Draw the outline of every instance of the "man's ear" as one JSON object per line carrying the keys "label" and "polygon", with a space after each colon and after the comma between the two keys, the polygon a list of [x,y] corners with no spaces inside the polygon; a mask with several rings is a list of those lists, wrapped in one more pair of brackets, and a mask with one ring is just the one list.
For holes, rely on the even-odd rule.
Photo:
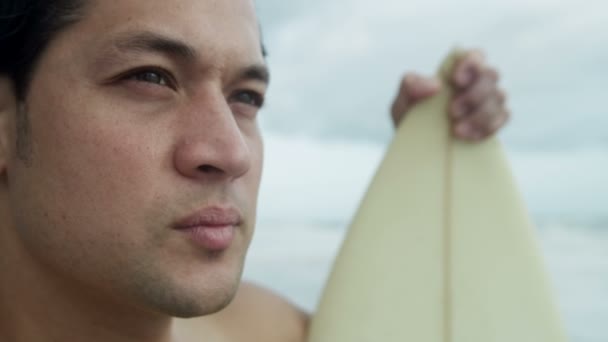
{"label": "man's ear", "polygon": [[12,80],[8,77],[4,75],[0,75],[0,175],[5,175],[7,168],[8,162],[11,156],[13,146],[9,143],[13,140],[11,138],[14,133],[12,130],[14,119],[17,113],[18,108],[18,104]]}

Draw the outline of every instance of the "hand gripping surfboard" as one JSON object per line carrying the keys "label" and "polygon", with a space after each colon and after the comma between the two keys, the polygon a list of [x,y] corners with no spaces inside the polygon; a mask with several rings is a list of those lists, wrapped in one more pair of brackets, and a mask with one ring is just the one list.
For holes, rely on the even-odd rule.
{"label": "hand gripping surfboard", "polygon": [[566,340],[536,245],[534,231],[510,173],[508,164],[497,139],[493,137],[482,143],[472,144],[455,140],[450,133],[447,111],[451,91],[446,79],[458,55],[454,53],[443,65],[439,74],[446,84],[440,94],[417,106],[402,122],[354,218],[336,260],[312,323],[309,342],[561,342]]}

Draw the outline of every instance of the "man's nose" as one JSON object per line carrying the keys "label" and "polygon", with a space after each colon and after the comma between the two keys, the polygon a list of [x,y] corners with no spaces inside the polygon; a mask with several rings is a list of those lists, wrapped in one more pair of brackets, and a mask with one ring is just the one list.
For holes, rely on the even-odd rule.
{"label": "man's nose", "polygon": [[176,147],[174,155],[174,164],[179,173],[186,177],[196,179],[223,178],[231,180],[236,179],[244,175],[251,168],[251,151],[247,141],[236,120],[225,97],[221,93],[214,96],[207,96],[197,105],[191,106],[197,109],[189,110],[185,114],[188,118],[183,128],[183,132]]}

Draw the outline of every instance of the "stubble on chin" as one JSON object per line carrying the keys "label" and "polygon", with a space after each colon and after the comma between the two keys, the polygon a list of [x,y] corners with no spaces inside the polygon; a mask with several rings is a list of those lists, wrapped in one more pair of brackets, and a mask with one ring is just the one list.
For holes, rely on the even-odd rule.
{"label": "stubble on chin", "polygon": [[[130,276],[131,282],[130,287],[136,291],[136,295],[143,304],[150,310],[163,315],[179,318],[191,318],[209,315],[224,309],[234,298],[239,287],[243,268],[242,266],[230,276],[225,275],[211,274],[199,283],[192,283],[192,280],[180,279],[164,274],[158,270],[154,270],[152,265],[142,266]],[[210,259],[215,257],[210,255]]]}

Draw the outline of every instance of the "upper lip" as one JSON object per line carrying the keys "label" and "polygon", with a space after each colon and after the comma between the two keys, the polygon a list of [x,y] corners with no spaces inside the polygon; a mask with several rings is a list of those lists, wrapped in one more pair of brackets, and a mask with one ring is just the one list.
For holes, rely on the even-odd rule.
{"label": "upper lip", "polygon": [[174,229],[187,229],[199,227],[215,227],[236,226],[240,225],[242,219],[239,210],[231,206],[210,206],[198,210],[179,220],[174,225]]}

